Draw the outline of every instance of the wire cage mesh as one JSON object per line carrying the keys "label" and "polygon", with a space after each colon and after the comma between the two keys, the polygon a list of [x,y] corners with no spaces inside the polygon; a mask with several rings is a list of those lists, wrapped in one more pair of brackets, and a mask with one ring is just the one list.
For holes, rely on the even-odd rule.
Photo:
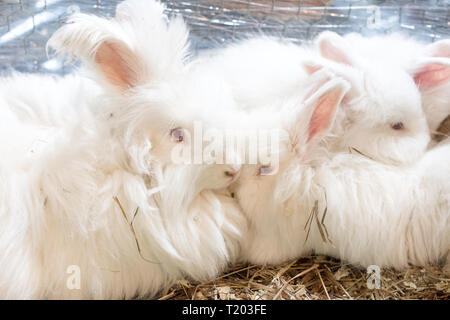
{"label": "wire cage mesh", "polygon": [[[355,32],[366,34],[398,32],[404,32],[428,42],[450,37],[450,25],[449,18],[450,0],[402,0],[398,1],[380,0],[263,0],[256,1],[244,0],[226,0],[166,1],[168,14],[182,14],[191,29],[191,42],[193,50],[199,50],[220,47],[231,41],[254,34],[266,34],[297,42],[309,41],[321,31],[332,30],[340,34]],[[0,73],[7,73],[13,70],[25,72],[66,73],[72,70],[73,64],[65,65],[55,58],[48,59],[45,48],[46,42],[50,36],[65,20],[71,14],[79,11],[108,17],[114,15],[115,6],[122,0],[0,0]]]}

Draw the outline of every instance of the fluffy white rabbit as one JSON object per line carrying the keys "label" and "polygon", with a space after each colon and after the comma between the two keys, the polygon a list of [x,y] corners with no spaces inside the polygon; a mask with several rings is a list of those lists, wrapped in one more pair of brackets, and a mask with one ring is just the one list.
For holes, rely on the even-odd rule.
{"label": "fluffy white rabbit", "polygon": [[276,264],[312,252],[330,255],[360,266],[374,265],[404,269],[410,264],[417,265],[442,262],[448,252],[450,244],[450,167],[447,160],[450,156],[450,145],[443,145],[429,151],[416,163],[409,166],[397,166],[387,165],[357,154],[342,153],[330,154],[327,149],[320,141],[327,136],[336,116],[336,110],[349,89],[349,85],[343,79],[336,78],[309,84],[313,92],[304,102],[304,107],[299,108],[294,105],[299,101],[286,100],[288,108],[284,116],[278,116],[273,112],[272,116],[274,128],[287,128],[286,138],[281,140],[280,149],[272,152],[278,152],[280,161],[278,172],[264,164],[243,166],[239,179],[230,187],[249,221],[249,230],[243,243],[242,260],[258,264]]}
{"label": "fluffy white rabbit", "polygon": [[450,113],[450,39],[445,39],[431,43],[425,43],[417,39],[398,33],[380,36],[364,37],[355,33],[351,33],[343,37],[348,45],[354,52],[367,58],[382,63],[387,61],[401,67],[408,72],[412,76],[422,95],[422,106],[425,112],[430,130],[434,133],[441,123]]}
{"label": "fluffy white rabbit", "polygon": [[[187,31],[183,21],[177,17],[168,22],[163,14],[164,6],[154,1],[129,0],[118,5],[115,19],[109,20],[77,13],[48,42],[52,48],[81,57],[92,80],[80,75],[52,79],[17,75],[6,82],[27,85],[18,90],[1,89],[0,100],[6,101],[1,110],[1,147],[0,177],[0,297],[5,298],[65,298],[129,298],[156,295],[179,279],[207,280],[214,277],[237,257],[246,222],[236,203],[224,190],[237,176],[239,165],[176,164],[173,160],[173,151],[178,146],[190,147],[194,142],[190,134],[196,119],[210,126],[233,101],[226,86],[218,79],[188,72],[185,64]],[[217,106],[212,115],[211,105]]]}
{"label": "fluffy white rabbit", "polygon": [[[310,83],[309,74],[325,67],[351,83],[352,87],[344,99],[333,132],[335,139],[328,141],[330,151],[342,151],[354,148],[375,159],[391,163],[409,163],[421,156],[426,149],[430,136],[425,116],[421,106],[420,94],[411,76],[402,68],[388,63],[376,63],[352,53],[352,48],[341,43],[345,40],[332,32],[323,32],[316,41],[318,51],[311,47],[296,45],[268,38],[259,38],[247,40],[231,46],[223,51],[211,52],[199,59],[198,66],[216,70],[224,75],[231,85],[236,100],[242,108],[247,110],[264,106],[279,108],[281,102],[301,88],[301,83]],[[343,63],[333,63],[333,59]]]}

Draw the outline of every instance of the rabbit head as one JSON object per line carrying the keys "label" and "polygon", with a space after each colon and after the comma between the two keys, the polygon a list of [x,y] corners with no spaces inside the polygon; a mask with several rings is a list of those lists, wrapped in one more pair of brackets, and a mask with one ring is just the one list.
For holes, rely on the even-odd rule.
{"label": "rabbit head", "polygon": [[449,39],[437,41],[431,44],[426,44],[421,41],[403,33],[394,33],[387,35],[377,35],[369,37],[365,37],[357,33],[350,33],[343,36],[354,52],[368,60],[373,60],[381,62],[383,64],[389,63],[401,68],[409,73],[413,78],[422,96],[422,106],[431,132],[434,132],[450,112],[448,82],[448,77],[449,53],[450,43]]}
{"label": "rabbit head", "polygon": [[430,137],[426,119],[421,104],[421,96],[413,80],[407,72],[399,66],[387,62],[379,63],[351,53],[351,45],[343,38],[332,32],[324,32],[317,38],[317,45],[321,57],[315,62],[305,64],[311,74],[324,67],[328,68],[351,83],[351,88],[343,100],[342,111],[345,115],[344,120],[338,121],[334,132],[338,137],[337,146],[341,149],[353,148],[372,158],[391,163],[411,163],[423,154],[428,144]]}
{"label": "rabbit head", "polygon": [[[277,118],[277,112],[272,111],[271,116],[273,128],[284,129],[280,130],[279,149],[270,151],[278,154],[278,168],[271,167],[264,163],[260,163],[253,165],[248,164],[243,166],[239,178],[230,188],[243,211],[249,221],[249,230],[246,238],[243,242],[243,258],[253,263],[278,263],[296,255],[299,251],[298,245],[302,245],[302,241],[295,241],[303,231],[298,229],[295,235],[286,230],[292,229],[283,227],[283,221],[294,224],[293,220],[283,220],[290,210],[290,199],[303,188],[308,189],[309,185],[302,185],[303,181],[308,181],[308,175],[312,173],[308,168],[329,155],[328,150],[321,142],[328,134],[334,123],[338,108],[344,96],[349,90],[349,83],[340,78],[331,78],[325,76],[317,79],[308,86],[306,95],[299,96],[285,101],[282,107],[282,115]],[[294,219],[301,219],[302,222],[295,221],[295,225],[304,225],[305,215],[295,215]],[[292,247],[286,246],[286,242],[292,242]]]}
{"label": "rabbit head", "polygon": [[[206,78],[194,72],[188,72],[188,65],[186,61],[188,54],[188,31],[181,17],[175,17],[169,21],[164,14],[164,6],[158,2],[130,0],[117,6],[115,19],[106,19],[81,13],[71,16],[65,25],[56,32],[48,42],[48,46],[54,48],[59,54],[77,55],[86,65],[85,73],[94,78],[103,90],[102,96],[97,100],[95,113],[111,128],[112,136],[121,142],[127,155],[125,164],[138,173],[151,175],[151,168],[156,165],[164,171],[172,171],[169,175],[178,180],[177,185],[183,185],[179,179],[188,182],[197,181],[196,193],[204,189],[220,189],[231,183],[239,169],[239,165],[209,164],[193,160],[194,142],[203,143],[195,140],[194,131],[196,124],[209,128],[215,120],[220,121],[222,106],[234,103],[224,83],[210,75]],[[213,106],[217,108],[213,114],[210,107]]]}

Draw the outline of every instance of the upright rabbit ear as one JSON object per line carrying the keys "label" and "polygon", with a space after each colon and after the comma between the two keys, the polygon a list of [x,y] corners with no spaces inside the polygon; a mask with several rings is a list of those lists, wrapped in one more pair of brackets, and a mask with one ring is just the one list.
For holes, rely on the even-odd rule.
{"label": "upright rabbit ear", "polygon": [[107,83],[122,90],[125,90],[138,84],[143,71],[142,67],[139,63],[139,59],[133,51],[130,44],[126,42],[127,37],[118,24],[111,20],[102,19],[95,16],[83,14],[76,14],[71,17],[69,21],[54,34],[46,45],[53,48],[60,54],[68,54],[77,56],[90,65],[98,72]]}
{"label": "upright rabbit ear", "polygon": [[358,63],[356,57],[352,56],[350,53],[349,45],[345,39],[333,32],[325,31],[320,34],[316,40],[316,44],[319,52],[319,56],[303,61],[304,70],[311,75],[324,70],[328,70],[347,80],[348,82],[352,84],[351,90],[348,90],[344,100],[351,100],[360,95],[359,86],[359,74],[357,70]]}
{"label": "upright rabbit ear", "polygon": [[138,62],[132,51],[123,43],[110,41],[105,41],[99,45],[97,50],[95,53],[95,63],[97,64],[105,78],[109,83],[123,90],[136,86],[138,83],[138,73],[139,69]]}
{"label": "upright rabbit ear", "polygon": [[187,54],[187,47],[188,30],[181,17],[175,17],[169,21],[164,13],[164,7],[161,3],[154,1],[127,0],[117,6],[116,17],[110,20],[84,14],[74,14],[65,25],[55,32],[47,44],[61,54],[76,55],[90,66],[97,75],[108,84],[123,91],[129,88],[158,79],[162,79],[180,71],[183,67],[184,59]]}
{"label": "upright rabbit ear", "polygon": [[334,32],[327,31],[321,33],[318,37],[316,41],[317,46],[320,53],[323,58],[342,64],[350,66],[354,66],[355,62],[353,57],[351,56],[350,51],[349,45],[346,40]]}
{"label": "upright rabbit ear", "polygon": [[442,40],[428,46],[425,51],[425,56],[411,72],[415,82],[421,91],[431,89],[447,83],[450,79],[450,40]]}
{"label": "upright rabbit ear", "polygon": [[345,66],[341,67],[341,65],[330,65],[326,63],[323,59],[319,58],[320,59],[312,59],[303,61],[303,66],[305,70],[310,76],[309,82],[310,86],[306,89],[311,94],[317,91],[317,89],[327,81],[337,76],[341,77],[346,80],[349,85],[351,84],[350,88],[346,92],[345,96],[343,99],[345,103],[352,100],[360,95],[360,87],[359,74],[355,68],[349,68]]}
{"label": "upright rabbit ear", "polygon": [[309,117],[308,132],[307,143],[314,139],[320,139],[330,131],[335,119],[337,110],[343,98],[351,86],[346,81],[336,78],[327,82],[323,85],[312,95],[305,101],[306,109],[310,116]]}
{"label": "upright rabbit ear", "polygon": [[355,66],[355,58],[351,56],[349,48],[346,40],[337,34],[333,32],[329,31],[325,31],[320,34],[315,41],[320,56],[310,60],[305,60],[303,64],[307,73],[312,74],[322,69],[326,63],[326,61],[334,62],[342,65],[351,66],[351,67]]}
{"label": "upright rabbit ear", "polygon": [[312,76],[309,86],[305,91],[304,103],[302,108],[297,108],[297,115],[294,121],[294,127],[291,136],[291,143],[294,149],[302,149],[310,145],[313,141],[317,141],[324,137],[329,131],[333,125],[338,107],[341,103],[343,98],[350,88],[349,83],[344,80],[324,71],[320,71]]}

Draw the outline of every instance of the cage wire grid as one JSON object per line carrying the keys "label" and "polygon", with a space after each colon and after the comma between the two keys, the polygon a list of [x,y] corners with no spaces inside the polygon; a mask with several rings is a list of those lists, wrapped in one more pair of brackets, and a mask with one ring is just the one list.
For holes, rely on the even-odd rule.
{"label": "cage wire grid", "polygon": [[[366,35],[395,32],[403,32],[428,42],[450,37],[449,23],[450,0],[402,0],[398,1],[380,0],[262,0],[258,1],[238,0],[163,1],[167,6],[168,14],[181,14],[190,27],[192,48],[196,51],[220,47],[232,41],[256,34],[264,34],[278,37],[297,43],[309,41],[322,31],[332,30],[340,34],[351,32],[358,32]],[[47,58],[45,46],[48,39],[55,30],[61,26],[69,15],[76,12],[90,13],[107,17],[114,16],[115,7],[122,0],[0,0],[0,74],[7,74],[14,70],[25,72],[35,72],[64,74],[73,70],[73,64],[66,65],[54,57]]]}

